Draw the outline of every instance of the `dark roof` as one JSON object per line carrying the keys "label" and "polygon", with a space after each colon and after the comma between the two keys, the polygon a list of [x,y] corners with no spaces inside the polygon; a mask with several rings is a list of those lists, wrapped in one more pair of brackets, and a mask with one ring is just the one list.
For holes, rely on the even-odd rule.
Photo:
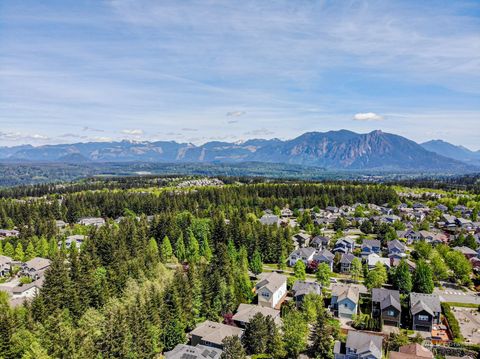
{"label": "dark roof", "polygon": [[381,247],[381,243],[380,240],[372,239],[364,239],[362,243],[362,246],[377,247]]}
{"label": "dark roof", "polygon": [[380,302],[380,307],[382,310],[391,306],[401,311],[400,297],[400,293],[396,290],[392,290],[381,288],[372,288],[372,302]]}
{"label": "dark roof", "polygon": [[382,347],[383,337],[380,335],[375,335],[368,333],[357,331],[349,331],[346,342],[346,347],[351,349],[355,349],[357,354],[363,354],[361,353],[371,352],[375,357],[380,359],[382,356]]}
{"label": "dark roof", "polygon": [[356,258],[353,254],[349,253],[345,253],[344,255],[343,253],[340,262],[342,264],[351,264],[354,258]]}
{"label": "dark roof", "polygon": [[295,298],[296,296],[305,295],[311,293],[317,294],[321,294],[321,287],[318,283],[314,282],[311,282],[296,280],[292,288]]}
{"label": "dark roof", "polygon": [[441,312],[440,300],[438,295],[434,294],[415,293],[411,292],[410,295],[410,302],[411,310],[412,314],[416,314],[422,311],[426,311],[428,313],[432,315]]}

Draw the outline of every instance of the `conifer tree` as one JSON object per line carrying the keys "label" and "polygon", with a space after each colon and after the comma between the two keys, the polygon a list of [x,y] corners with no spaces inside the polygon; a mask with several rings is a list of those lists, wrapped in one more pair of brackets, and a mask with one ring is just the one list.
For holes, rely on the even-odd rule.
{"label": "conifer tree", "polygon": [[37,254],[35,250],[32,242],[30,241],[27,247],[25,255],[25,260],[27,261],[37,256]]}
{"label": "conifer tree", "polygon": [[15,249],[14,258],[15,260],[23,262],[25,260],[25,256],[22,244],[19,242],[16,247]]}
{"label": "conifer tree", "polygon": [[160,249],[161,259],[163,263],[168,263],[171,259],[173,255],[173,252],[170,240],[169,240],[168,236],[165,236],[162,241]]}
{"label": "conifer tree", "polygon": [[189,232],[188,241],[187,258],[189,263],[197,263],[199,259],[200,255],[200,251],[199,244],[192,231],[190,229]]}
{"label": "conifer tree", "polygon": [[298,260],[295,264],[293,269],[294,271],[294,276],[299,280],[305,280],[306,278],[306,268],[305,264],[302,260]]}
{"label": "conifer tree", "polygon": [[13,245],[9,242],[8,241],[5,245],[4,251],[4,255],[9,257],[13,258],[15,254],[15,251]]}
{"label": "conifer tree", "polygon": [[220,358],[223,359],[245,359],[247,358],[245,350],[242,345],[241,341],[238,336],[231,336],[223,339],[222,343],[223,345],[223,351]]}
{"label": "conifer tree", "polygon": [[398,289],[402,294],[408,294],[411,292],[413,284],[412,281],[412,276],[409,269],[407,262],[403,259],[402,259],[397,267],[394,271],[393,278],[393,283],[394,287]]}
{"label": "conifer tree", "polygon": [[175,254],[177,258],[180,262],[183,262],[186,258],[186,253],[185,244],[183,238],[183,234],[181,231],[180,234],[177,240],[175,248]]}
{"label": "conifer tree", "polygon": [[259,251],[257,249],[253,254],[252,259],[250,263],[250,270],[256,275],[262,273],[263,269],[263,264],[261,255]]}
{"label": "conifer tree", "polygon": [[200,249],[200,253],[202,257],[204,257],[207,262],[210,262],[211,259],[213,254],[209,244],[208,238],[206,237],[204,237]]}
{"label": "conifer tree", "polygon": [[423,293],[430,294],[433,292],[434,286],[432,270],[429,264],[423,260],[417,262],[413,286],[413,290],[418,293]]}

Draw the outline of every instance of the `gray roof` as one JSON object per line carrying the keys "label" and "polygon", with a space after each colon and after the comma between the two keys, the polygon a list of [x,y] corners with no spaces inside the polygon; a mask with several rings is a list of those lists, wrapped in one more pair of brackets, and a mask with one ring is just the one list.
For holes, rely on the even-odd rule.
{"label": "gray roof", "polygon": [[310,282],[298,280],[293,284],[292,290],[295,294],[294,293],[295,298],[296,296],[305,295],[311,293],[317,294],[321,295],[321,287],[318,283],[314,282]]}
{"label": "gray roof", "polygon": [[326,244],[328,244],[330,240],[330,238],[322,236],[318,236],[318,235],[312,239],[311,243]]}
{"label": "gray roof", "polygon": [[264,214],[259,220],[262,224],[266,225],[270,225],[277,224],[279,220],[279,217],[275,215],[271,214]]}
{"label": "gray roof", "polygon": [[50,266],[51,262],[49,259],[38,257],[36,257],[24,263],[30,269],[39,270],[44,269]]}
{"label": "gray roof", "polygon": [[258,290],[265,287],[266,288],[272,293],[273,293],[283,285],[287,282],[287,276],[275,272],[271,272],[269,273],[264,273],[260,274],[260,280],[256,285],[256,289]]}
{"label": "gray roof", "polygon": [[412,314],[416,314],[422,311],[426,311],[428,313],[432,315],[441,312],[440,300],[438,295],[434,294],[415,293],[411,292],[410,295],[410,302],[411,310]]}
{"label": "gray roof", "polygon": [[460,252],[465,255],[477,255],[477,252],[474,250],[468,247],[464,246],[459,247],[457,246],[458,247],[453,247],[453,249]]}
{"label": "gray roof", "polygon": [[190,332],[190,335],[194,335],[202,338],[204,342],[212,343],[218,345],[222,345],[222,342],[225,337],[233,336],[237,336],[241,337],[243,330],[237,327],[227,325],[220,323],[206,320],[208,321],[198,324],[196,328]]}
{"label": "gray roof", "polygon": [[305,247],[307,248],[300,248],[294,251],[290,254],[290,256],[294,255],[301,256],[308,258],[313,255],[316,251],[314,248],[310,247]]}
{"label": "gray roof", "polygon": [[354,259],[356,258],[353,254],[349,253],[344,253],[346,254],[342,254],[340,261],[341,264],[351,264]]}
{"label": "gray roof", "polygon": [[317,252],[314,257],[314,260],[323,261],[333,261],[334,257],[335,257],[333,253],[331,253],[328,249],[324,249],[324,250]]}
{"label": "gray roof", "polygon": [[173,350],[164,353],[165,359],[201,359],[205,358],[212,359],[219,359],[222,353],[222,350],[216,348],[208,347],[203,345],[191,346],[183,344],[178,344]]}
{"label": "gray roof", "polygon": [[395,248],[405,251],[406,249],[406,248],[405,244],[397,239],[395,239],[393,240],[388,242],[387,245],[388,249],[391,250]]}
{"label": "gray roof", "polygon": [[351,285],[336,284],[332,287],[331,291],[332,297],[337,297],[337,302],[342,300],[346,298],[347,298],[353,301],[351,302],[357,303],[359,299],[359,288]]}
{"label": "gray roof", "polygon": [[363,353],[371,352],[375,357],[380,359],[382,356],[382,347],[383,337],[379,335],[375,335],[368,333],[357,331],[349,331],[346,342],[346,347],[348,348],[355,349],[357,354],[360,355]]}
{"label": "gray roof", "polygon": [[12,258],[4,255],[0,255],[0,265],[3,265],[11,263],[13,260]]}
{"label": "gray roof", "polygon": [[272,308],[259,306],[258,305],[244,304],[243,303],[239,305],[236,313],[233,317],[233,320],[245,323],[249,323],[250,320],[255,314],[260,313],[265,316],[271,316],[277,324],[280,324],[280,311]]}
{"label": "gray roof", "polygon": [[364,239],[362,243],[362,246],[375,247],[381,247],[381,242],[380,240],[372,239]]}
{"label": "gray roof", "polygon": [[400,311],[401,309],[400,299],[400,295],[399,291],[395,290],[391,290],[382,288],[372,288],[372,302],[380,302],[380,307],[382,310],[391,306],[392,306]]}

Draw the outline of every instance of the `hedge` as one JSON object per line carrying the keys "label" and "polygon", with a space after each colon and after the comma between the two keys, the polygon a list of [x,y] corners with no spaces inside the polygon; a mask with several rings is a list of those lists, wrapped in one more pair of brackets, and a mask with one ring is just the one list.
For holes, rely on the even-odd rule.
{"label": "hedge", "polygon": [[453,336],[455,340],[456,339],[463,340],[463,336],[462,336],[459,324],[453,313],[449,304],[445,303],[441,303],[442,310],[447,320]]}

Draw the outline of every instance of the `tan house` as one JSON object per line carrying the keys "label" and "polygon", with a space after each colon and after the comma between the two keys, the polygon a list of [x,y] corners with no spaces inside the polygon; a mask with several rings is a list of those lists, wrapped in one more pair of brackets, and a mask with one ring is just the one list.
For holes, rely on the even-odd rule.
{"label": "tan house", "polygon": [[287,294],[287,276],[278,273],[273,272],[269,273],[261,273],[259,282],[255,285],[255,290],[258,295],[258,305],[264,307],[279,309]]}

